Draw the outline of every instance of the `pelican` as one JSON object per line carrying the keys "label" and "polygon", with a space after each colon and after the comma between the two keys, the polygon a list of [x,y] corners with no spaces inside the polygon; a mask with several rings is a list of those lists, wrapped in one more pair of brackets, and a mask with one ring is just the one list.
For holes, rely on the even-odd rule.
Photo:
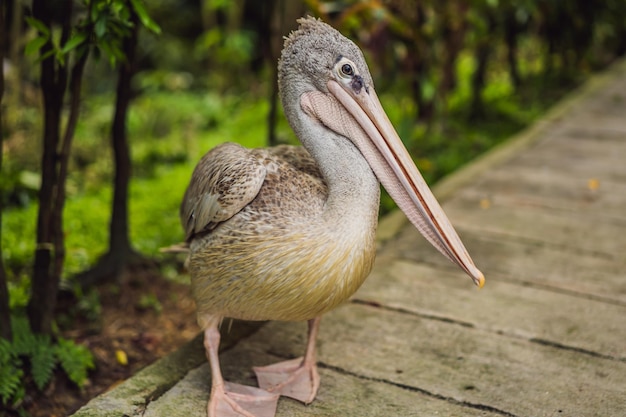
{"label": "pelican", "polygon": [[[225,143],[209,151],[196,166],[182,202],[180,215],[189,251],[187,262],[199,323],[204,332],[204,344],[213,380],[207,409],[209,417],[273,417],[280,394],[309,404],[314,398],[319,386],[315,347],[321,316],[349,298],[362,284],[373,267],[381,183],[415,227],[445,256],[462,268],[480,288],[485,278],[474,264],[455,231],[414,164],[379,102],[370,73],[360,49],[331,26],[308,16],[298,20],[299,28],[286,38],[279,63],[280,96],[286,117],[304,147],[285,146],[263,149],[247,149],[232,143]],[[219,363],[220,322],[226,317],[247,320],[309,321],[308,341],[303,357],[264,367],[255,367],[259,388],[224,382]]]}

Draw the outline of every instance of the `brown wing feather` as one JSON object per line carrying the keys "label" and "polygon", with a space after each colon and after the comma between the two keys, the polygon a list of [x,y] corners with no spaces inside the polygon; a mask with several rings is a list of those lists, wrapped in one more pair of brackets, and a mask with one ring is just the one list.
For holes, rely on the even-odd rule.
{"label": "brown wing feather", "polygon": [[265,167],[258,157],[247,149],[237,144],[231,143],[225,143],[212,149],[201,159],[194,171],[180,208],[180,216],[182,225],[186,235],[186,240],[190,241],[196,234],[213,230],[218,224],[227,220],[233,216],[252,201],[258,193],[265,179],[266,173]]}
{"label": "brown wing feather", "polygon": [[316,178],[323,180],[323,177],[315,161],[306,149],[301,146],[280,145],[270,148],[266,148],[267,152],[283,160],[293,166],[297,170]]}

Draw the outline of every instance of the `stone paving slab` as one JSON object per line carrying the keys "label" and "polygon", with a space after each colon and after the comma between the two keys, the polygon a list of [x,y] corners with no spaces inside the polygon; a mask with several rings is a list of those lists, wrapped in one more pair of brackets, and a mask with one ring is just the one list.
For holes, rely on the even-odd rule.
{"label": "stone paving slab", "polygon": [[[286,399],[280,401],[277,412],[278,416],[310,416],[323,417],[348,416],[370,417],[404,415],[432,415],[455,416],[497,416],[497,413],[464,406],[450,401],[441,404],[441,400],[426,394],[420,394],[416,399],[416,391],[409,386],[401,388],[391,383],[386,383],[350,373],[338,368],[332,368],[322,363],[320,367],[320,376],[324,382],[321,387],[315,402],[306,407],[297,401]],[[143,416],[148,417],[157,417],[173,415],[184,415],[189,416],[202,415],[202,410],[206,408],[207,393],[210,389],[210,371],[207,363],[188,373],[182,381],[157,400],[151,403]],[[255,339],[254,345],[241,345],[223,355],[224,369],[228,369],[230,380],[251,384],[255,381],[250,372],[243,369],[242,364],[251,366],[255,363],[271,363],[280,359],[263,351],[265,338],[273,335],[267,334]],[[339,403],[346,404],[339,412],[335,406]],[[254,363],[242,358],[255,358]]]}
{"label": "stone paving slab", "polygon": [[[429,246],[399,213],[381,220],[379,253],[374,272],[352,300],[323,318],[318,345],[322,385],[317,399],[308,407],[289,399],[280,399],[277,416],[510,416],[626,416],[626,137],[626,60],[590,80],[524,132],[436,185],[434,191],[487,279],[486,287],[478,292],[460,271]],[[205,416],[211,378],[199,337],[184,348],[149,367],[121,385],[86,404],[75,416]],[[226,379],[254,386],[251,365],[263,365],[302,355],[307,327],[302,323],[250,324],[235,322],[221,356]]]}
{"label": "stone paving slab", "polygon": [[[626,362],[626,355],[624,306],[608,303],[604,301],[573,296],[567,293],[556,292],[501,279],[501,274],[491,274],[489,293],[469,291],[458,284],[462,276],[411,262],[396,260],[386,266],[385,270],[364,285],[358,296],[360,301],[370,303],[432,319],[449,320],[477,330],[533,341],[544,341],[588,352],[593,356],[605,357]],[[428,276],[437,276],[429,280]]]}

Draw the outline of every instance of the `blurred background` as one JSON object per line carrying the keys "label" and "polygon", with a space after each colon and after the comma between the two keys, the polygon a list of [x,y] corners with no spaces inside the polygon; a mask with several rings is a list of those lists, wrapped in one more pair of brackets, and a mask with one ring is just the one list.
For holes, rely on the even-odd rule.
{"label": "blurred background", "polygon": [[[153,285],[186,285],[181,257],[158,251],[183,239],[177,210],[195,164],[211,147],[228,140],[252,147],[298,142],[284,120],[277,98],[276,67],[284,36],[297,27],[296,19],[307,14],[321,18],[358,43],[367,58],[382,104],[428,183],[434,182],[532,123],[555,102],[595,72],[606,67],[626,52],[626,3],[622,0],[589,1],[481,0],[342,0],[150,0],[2,0],[2,159],[0,179],[1,226],[0,303],[0,374],[0,400],[9,413],[36,412],[35,399],[44,396],[56,374],[67,375],[67,387],[97,385],[92,368],[103,370],[107,361],[121,367],[130,348],[108,345],[99,356],[90,354],[99,345],[88,338],[103,333],[103,304],[118,305],[130,282],[138,297],[129,302],[135,310],[159,315],[167,302]],[[384,196],[382,214],[393,209],[393,203]],[[193,323],[193,305],[186,310],[183,319]],[[86,390],[67,388],[83,401]],[[67,357],[84,358],[73,365]]]}

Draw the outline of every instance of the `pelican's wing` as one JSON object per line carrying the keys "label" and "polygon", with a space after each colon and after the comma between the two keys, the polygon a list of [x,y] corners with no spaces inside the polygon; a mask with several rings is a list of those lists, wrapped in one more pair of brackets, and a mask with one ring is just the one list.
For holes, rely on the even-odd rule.
{"label": "pelican's wing", "polygon": [[185,232],[187,242],[197,233],[213,230],[218,224],[227,220],[233,216],[253,200],[258,193],[264,181],[266,174],[266,169],[259,159],[247,149],[234,143],[226,143],[216,147],[207,153],[198,164],[195,169],[181,205],[180,212],[181,222]]}

